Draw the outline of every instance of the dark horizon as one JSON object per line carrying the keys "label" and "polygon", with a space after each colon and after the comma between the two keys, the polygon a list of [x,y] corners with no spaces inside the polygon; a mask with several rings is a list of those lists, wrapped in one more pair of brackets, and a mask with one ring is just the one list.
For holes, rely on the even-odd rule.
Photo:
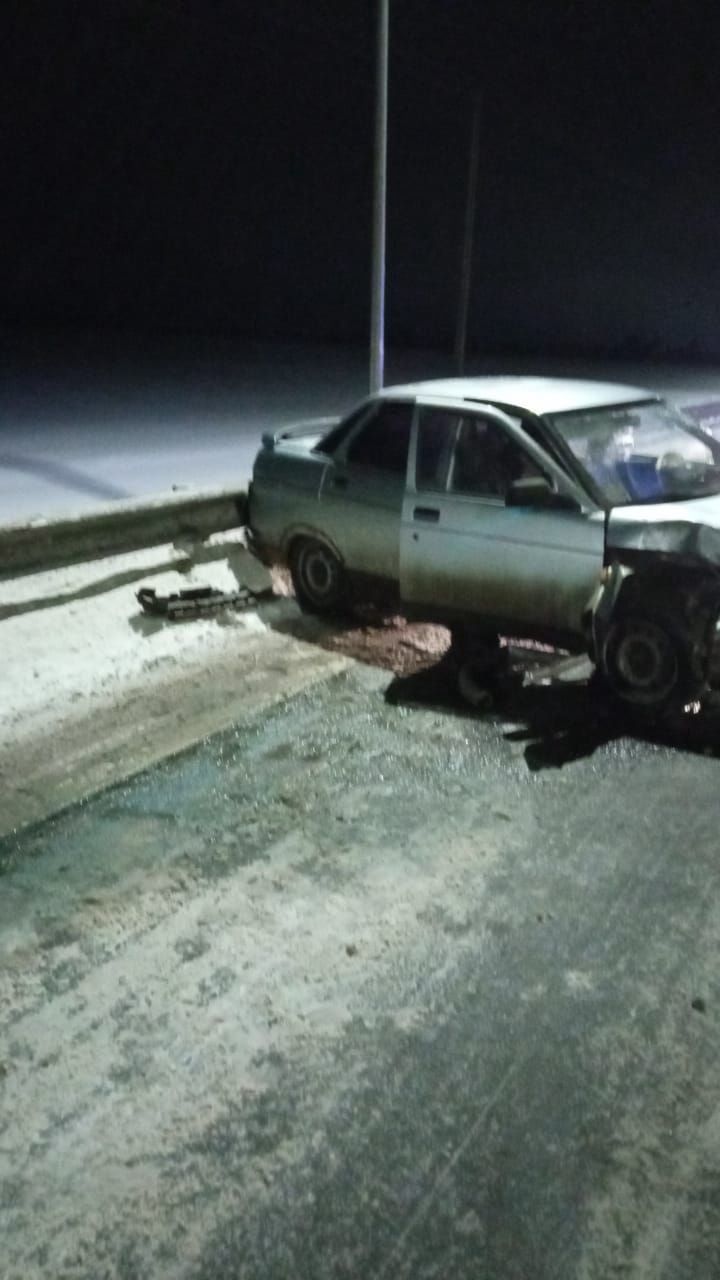
{"label": "dark horizon", "polygon": [[[260,341],[364,342],[368,328],[375,56],[374,6],[348,0],[341,13],[326,0],[307,8],[282,0],[260,6],[122,0],[101,14],[88,2],[60,7],[41,0],[7,9],[3,45],[6,134],[0,150],[6,183],[0,256],[0,323],[7,329],[232,335]],[[482,98],[480,165],[469,333],[471,351],[698,360],[720,356],[720,274],[715,207],[720,191],[720,92],[714,67],[718,20],[673,0],[630,7],[608,0],[430,4],[428,0],[391,2],[387,344],[450,350],[455,324],[470,123],[475,94]]]}

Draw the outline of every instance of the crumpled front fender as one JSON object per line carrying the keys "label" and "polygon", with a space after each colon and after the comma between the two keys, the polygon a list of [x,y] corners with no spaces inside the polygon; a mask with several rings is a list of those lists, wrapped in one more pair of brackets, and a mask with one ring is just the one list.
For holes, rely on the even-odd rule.
{"label": "crumpled front fender", "polygon": [[720,678],[720,576],[706,565],[699,565],[697,559],[683,564],[678,556],[645,550],[641,551],[625,551],[628,563],[615,558],[603,569],[601,580],[588,604],[586,623],[590,656],[600,667],[610,631],[617,618],[625,612],[657,618],[665,617],[676,635],[684,636],[688,660],[697,678],[715,686]]}

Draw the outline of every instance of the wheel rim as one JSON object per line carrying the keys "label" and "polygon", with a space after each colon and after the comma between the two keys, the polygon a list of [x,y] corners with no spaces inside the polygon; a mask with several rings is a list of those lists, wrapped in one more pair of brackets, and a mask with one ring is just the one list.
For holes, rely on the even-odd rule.
{"label": "wheel rim", "polygon": [[618,691],[626,698],[642,704],[660,704],[673,692],[679,681],[679,667],[677,651],[672,639],[661,627],[652,622],[637,619],[618,626],[609,638],[606,653],[606,668]]}
{"label": "wheel rim", "polygon": [[299,568],[302,587],[308,596],[319,603],[324,603],[333,598],[336,593],[339,578],[337,561],[330,551],[317,542],[304,546],[300,556]]}

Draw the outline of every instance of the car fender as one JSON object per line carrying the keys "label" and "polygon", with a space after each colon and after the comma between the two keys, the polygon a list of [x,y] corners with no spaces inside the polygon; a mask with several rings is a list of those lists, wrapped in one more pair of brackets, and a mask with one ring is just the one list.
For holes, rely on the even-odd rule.
{"label": "car fender", "polygon": [[292,524],[284,533],[282,540],[282,554],[284,562],[288,564],[292,545],[298,538],[312,538],[328,547],[343,565],[346,560],[332,539],[328,537],[326,533],[309,524],[303,523]]}

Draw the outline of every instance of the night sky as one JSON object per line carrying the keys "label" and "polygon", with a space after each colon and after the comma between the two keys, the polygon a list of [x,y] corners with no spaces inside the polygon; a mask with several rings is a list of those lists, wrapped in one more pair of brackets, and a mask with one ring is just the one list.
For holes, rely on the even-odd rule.
{"label": "night sky", "polygon": [[[104,328],[234,334],[261,339],[366,340],[369,313],[376,7],[365,0],[4,0],[0,59],[3,129],[0,144],[3,184],[0,256],[0,318],[6,325]],[[457,299],[472,99],[481,94],[482,120],[470,335],[475,350],[676,357],[720,356],[720,28],[713,3],[630,0],[391,0],[387,344],[451,347]]]}

